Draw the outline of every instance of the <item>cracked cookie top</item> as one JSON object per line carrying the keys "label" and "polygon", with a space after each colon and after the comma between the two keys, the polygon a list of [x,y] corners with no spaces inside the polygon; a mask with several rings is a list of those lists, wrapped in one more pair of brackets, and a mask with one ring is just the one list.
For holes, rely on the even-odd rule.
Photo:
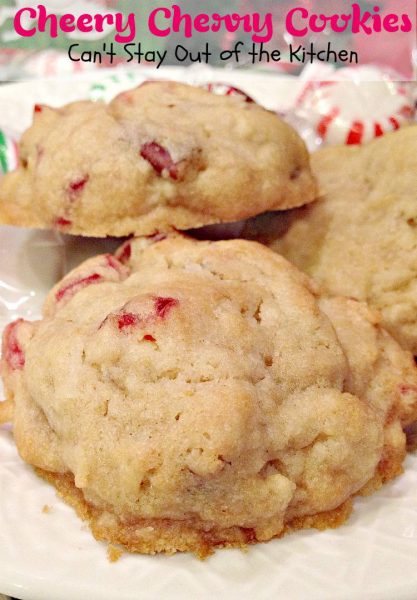
{"label": "cracked cookie top", "polygon": [[198,242],[184,236],[155,236],[126,242],[115,255],[102,255],[87,261],[59,282],[47,297],[42,321],[30,323],[20,320],[10,325],[4,334],[2,369],[9,400],[14,401],[14,435],[22,458],[48,472],[71,474],[87,503],[103,512],[107,531],[144,520],[157,533],[165,522],[178,524],[168,543],[147,532],[147,546],[141,545],[140,537],[130,538],[129,547],[142,551],[194,549],[199,545],[194,538],[184,547],[184,528],[211,536],[218,543],[233,541],[236,531],[251,529],[252,540],[268,540],[294,520],[337,508],[371,481],[388,479],[400,471],[406,443],[402,427],[416,417],[417,377],[412,358],[379,326],[377,317],[363,305],[347,299],[320,299],[312,282],[281,256],[258,244],[246,241]]}
{"label": "cracked cookie top", "polygon": [[2,180],[0,188],[0,222],[23,226],[56,228],[68,233],[95,236],[145,234],[175,229],[187,229],[213,223],[235,221],[270,210],[279,210],[311,202],[315,195],[315,184],[310,170],[308,153],[299,135],[276,115],[241,96],[220,96],[199,88],[172,82],[146,82],[137,88],[119,95],[108,105],[87,101],[74,103],[58,108],[36,105],[32,125],[21,138],[19,167]]}

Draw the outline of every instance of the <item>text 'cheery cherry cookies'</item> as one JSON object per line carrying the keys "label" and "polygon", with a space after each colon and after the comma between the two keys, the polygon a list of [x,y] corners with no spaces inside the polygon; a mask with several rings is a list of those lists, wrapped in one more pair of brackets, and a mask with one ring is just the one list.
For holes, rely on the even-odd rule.
{"label": "text 'cheery cherry cookies'", "polygon": [[203,89],[172,82],[146,82],[135,89],[121,94],[108,105],[86,101],[73,103],[60,108],[36,105],[32,125],[21,138],[19,167],[4,178],[0,186],[0,222],[20,226],[56,228],[68,233],[92,236],[147,234],[175,229],[188,229],[214,223],[236,221],[270,210],[279,210],[306,204],[314,199],[316,190],[305,145],[297,133],[277,116],[241,95],[220,96]]}
{"label": "text 'cheery cherry cookies'", "polygon": [[283,258],[263,246],[247,241],[198,242],[182,236],[159,236],[128,241],[115,256],[107,254],[89,260],[70,273],[48,294],[42,320],[31,323],[21,319],[7,326],[3,338],[2,370],[16,444],[23,459],[57,487],[64,498],[89,522],[96,538],[124,545],[127,549],[143,553],[192,551],[203,557],[219,546],[238,546],[266,540],[302,526],[328,527],[339,523],[348,515],[352,496],[361,491],[368,493],[401,471],[405,450],[404,426],[417,417],[417,372],[411,354],[405,351],[379,326],[378,319],[364,304],[342,298],[322,299],[311,281]]}

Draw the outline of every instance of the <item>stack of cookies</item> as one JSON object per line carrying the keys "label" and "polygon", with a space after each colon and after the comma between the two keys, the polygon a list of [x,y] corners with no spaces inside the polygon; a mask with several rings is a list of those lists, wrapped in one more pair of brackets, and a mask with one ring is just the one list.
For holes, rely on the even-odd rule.
{"label": "stack of cookies", "polygon": [[[406,449],[405,429],[417,419],[417,371],[412,355],[417,349],[415,258],[417,251],[417,216],[415,187],[417,127],[409,127],[362,148],[331,148],[310,158],[299,135],[280,119],[243,96],[217,96],[205,90],[171,82],[151,82],[118,96],[108,105],[81,101],[58,109],[36,105],[32,127],[21,137],[19,169],[3,178],[0,188],[0,222],[28,227],[45,227],[85,236],[130,236],[114,255],[105,254],[89,259],[65,276],[47,295],[41,321],[15,320],[4,331],[1,369],[7,398],[0,406],[0,421],[11,421],[19,454],[88,521],[96,538],[142,553],[192,551],[202,558],[217,548],[266,541],[300,527],[334,527],[347,519],[355,494],[370,493],[401,472]],[[196,240],[189,232],[210,224],[231,223],[246,219],[240,239],[209,241],[201,229]]]}

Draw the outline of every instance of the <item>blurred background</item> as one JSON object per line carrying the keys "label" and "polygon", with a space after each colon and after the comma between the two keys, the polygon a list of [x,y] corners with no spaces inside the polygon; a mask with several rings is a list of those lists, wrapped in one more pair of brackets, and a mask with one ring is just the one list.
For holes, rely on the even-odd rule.
{"label": "blurred background", "polygon": [[[373,35],[344,33],[334,34],[329,28],[321,34],[292,39],[285,29],[285,16],[292,7],[303,6],[312,12],[329,14],[342,12],[350,13],[352,3],[342,0],[230,0],[226,3],[218,0],[178,0],[178,4],[184,12],[194,15],[204,12],[209,14],[271,12],[274,20],[274,38],[265,48],[282,50],[282,62],[257,64],[255,68],[268,69],[297,75],[304,68],[301,63],[289,63],[288,58],[288,48],[290,43],[306,45],[313,41],[317,50],[325,48],[330,41],[334,50],[344,49],[358,52],[361,64],[371,64],[393,70],[399,78],[408,79],[415,78],[416,42],[416,0],[356,0],[362,10],[372,10],[375,5],[381,6],[380,14],[384,16],[389,13],[407,13],[413,21],[413,30],[409,33],[378,33]],[[62,35],[52,40],[47,33],[38,33],[32,38],[22,38],[14,31],[13,18],[18,9],[39,4],[38,0],[0,0],[0,81],[11,81],[19,79],[68,73],[111,66],[107,59],[100,65],[71,62],[68,57],[68,48],[71,43],[80,43],[79,50],[98,50],[104,42],[113,42],[115,32],[111,27],[102,33],[81,34],[77,33]],[[233,34],[225,32],[198,34],[185,41],[181,33],[162,38],[150,35],[147,25],[148,14],[155,8],[164,6],[171,7],[174,2],[165,2],[161,0],[148,0],[144,2],[128,0],[43,0],[48,12],[59,14],[72,13],[76,15],[83,13],[136,12],[137,30],[136,42],[141,42],[144,50],[169,50],[166,64],[178,64],[172,51],[180,42],[192,51],[199,51],[208,41],[213,52],[213,59],[210,64],[216,66],[219,51],[232,48],[237,41],[243,41],[249,49],[252,43],[250,35],[240,32]],[[237,67],[242,68],[252,67],[248,59],[244,57]],[[112,66],[124,65],[125,58],[120,57]]]}

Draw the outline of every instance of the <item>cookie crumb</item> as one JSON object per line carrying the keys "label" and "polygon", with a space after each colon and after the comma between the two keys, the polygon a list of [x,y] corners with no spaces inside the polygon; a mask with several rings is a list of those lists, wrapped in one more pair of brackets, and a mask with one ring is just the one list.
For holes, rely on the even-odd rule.
{"label": "cookie crumb", "polygon": [[107,555],[109,562],[113,563],[118,561],[123,553],[123,551],[119,548],[111,544],[109,544],[107,550]]}
{"label": "cookie crumb", "polygon": [[42,509],[42,513],[44,514],[48,514],[50,513],[52,509],[49,505],[45,504]]}

